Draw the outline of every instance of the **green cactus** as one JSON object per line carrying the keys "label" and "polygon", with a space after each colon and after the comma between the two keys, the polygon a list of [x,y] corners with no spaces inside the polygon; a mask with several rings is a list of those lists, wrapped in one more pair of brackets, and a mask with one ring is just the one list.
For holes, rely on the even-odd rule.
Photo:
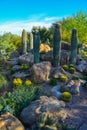
{"label": "green cactus", "polygon": [[77,49],[78,42],[77,33],[77,29],[72,29],[71,43],[71,49],[70,62],[71,64],[75,64],[76,63]]}
{"label": "green cactus", "polygon": [[59,23],[55,23],[57,24],[54,24],[54,34],[53,43],[54,41],[53,48],[53,54],[54,66],[56,67],[60,65],[60,59],[61,45],[61,25]]}
{"label": "green cactus", "polygon": [[34,34],[30,33],[29,42],[30,40],[30,49],[33,49],[33,35]]}
{"label": "green cactus", "polygon": [[27,33],[25,29],[23,29],[22,34],[22,53],[25,54],[27,53]]}
{"label": "green cactus", "polygon": [[39,63],[40,59],[40,55],[39,51],[40,45],[40,32],[39,34],[38,30],[36,30],[33,32],[33,36],[34,42],[33,41],[34,45],[33,44],[34,48],[34,63]]}

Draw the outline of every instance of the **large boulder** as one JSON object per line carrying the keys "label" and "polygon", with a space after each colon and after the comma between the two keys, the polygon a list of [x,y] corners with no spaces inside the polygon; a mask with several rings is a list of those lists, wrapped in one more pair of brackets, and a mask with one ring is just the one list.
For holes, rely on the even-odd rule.
{"label": "large boulder", "polygon": [[32,65],[34,61],[34,57],[32,53],[28,53],[28,54],[21,55],[19,58],[19,63],[22,64],[28,64]]}
{"label": "large boulder", "polygon": [[42,83],[44,81],[48,80],[50,74],[51,68],[51,63],[49,62],[43,62],[35,64],[34,64],[31,69],[30,72],[30,74],[33,80],[38,83]]}
{"label": "large boulder", "polygon": [[24,130],[24,128],[21,122],[14,116],[8,112],[0,116],[0,130]]}
{"label": "large boulder", "polygon": [[62,120],[66,118],[67,114],[65,110],[64,111],[65,105],[63,101],[59,101],[56,97],[53,97],[41,96],[40,99],[35,101],[31,103],[31,105],[23,109],[20,116],[21,121],[26,125],[29,126],[33,125],[34,123],[38,121],[43,114],[50,115],[54,115],[52,116],[58,117],[58,119]]}

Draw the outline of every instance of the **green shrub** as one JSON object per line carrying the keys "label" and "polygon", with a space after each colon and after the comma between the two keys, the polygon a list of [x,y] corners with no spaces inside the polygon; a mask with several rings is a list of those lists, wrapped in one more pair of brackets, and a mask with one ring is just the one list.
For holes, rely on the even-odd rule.
{"label": "green shrub", "polygon": [[21,110],[29,105],[31,101],[35,99],[39,88],[39,86],[31,85],[33,86],[24,86],[20,88],[22,89],[18,88],[14,89],[15,90],[11,93],[12,92],[7,93],[7,94],[6,98],[0,97],[0,114],[1,114],[5,112],[9,112],[17,116],[17,118],[20,114]]}
{"label": "green shrub", "polygon": [[61,97],[63,101],[64,101],[68,102],[72,100],[72,96],[71,93],[67,92],[65,92],[61,95],[63,96]]}
{"label": "green shrub", "polygon": [[66,75],[62,75],[60,78],[60,81],[63,82],[67,82],[68,81],[68,77]]}
{"label": "green shrub", "polygon": [[30,66],[26,64],[22,64],[21,67],[21,69],[25,70],[30,68]]}
{"label": "green shrub", "polygon": [[69,69],[67,65],[64,65],[63,68],[65,71],[69,71],[67,70]]}
{"label": "green shrub", "polygon": [[49,84],[54,86],[55,85],[57,84],[57,80],[55,78],[51,78]]}
{"label": "green shrub", "polygon": [[14,74],[15,73],[15,69],[13,68],[11,68],[11,74]]}
{"label": "green shrub", "polygon": [[0,75],[0,89],[3,88],[5,88],[6,87],[8,83],[5,77],[1,74]]}
{"label": "green shrub", "polygon": [[69,70],[70,73],[72,74],[76,72],[76,69],[74,67],[70,67]]}

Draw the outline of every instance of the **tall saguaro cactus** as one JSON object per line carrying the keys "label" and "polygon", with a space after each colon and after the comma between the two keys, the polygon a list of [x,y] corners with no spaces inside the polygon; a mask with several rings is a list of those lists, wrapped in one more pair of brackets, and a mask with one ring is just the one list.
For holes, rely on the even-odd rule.
{"label": "tall saguaro cactus", "polygon": [[77,33],[77,29],[73,28],[75,29],[72,29],[71,43],[71,49],[70,62],[71,64],[75,64],[76,63],[77,49],[78,42]]}
{"label": "tall saguaro cactus", "polygon": [[27,53],[27,33],[25,29],[23,29],[22,34],[22,53],[25,54]]}
{"label": "tall saguaro cactus", "polygon": [[54,66],[56,67],[60,65],[60,59],[61,45],[61,25],[59,23],[55,23],[57,24],[54,24],[54,31],[53,44],[53,58]]}
{"label": "tall saguaro cactus", "polygon": [[30,33],[29,42],[30,40],[30,49],[33,49],[33,35],[34,34]]}
{"label": "tall saguaro cactus", "polygon": [[40,32],[39,34],[38,30],[35,30],[33,33],[33,38],[34,42],[33,40],[34,52],[34,63],[39,63],[40,59],[40,55],[39,51],[40,45]]}

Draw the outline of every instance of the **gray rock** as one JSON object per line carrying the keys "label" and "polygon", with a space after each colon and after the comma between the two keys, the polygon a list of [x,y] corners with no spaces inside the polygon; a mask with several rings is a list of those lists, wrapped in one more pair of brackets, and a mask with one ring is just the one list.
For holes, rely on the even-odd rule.
{"label": "gray rock", "polygon": [[22,64],[28,64],[32,65],[34,61],[34,57],[33,54],[29,53],[27,54],[25,54],[19,57],[19,62]]}
{"label": "gray rock", "polygon": [[11,68],[14,69],[16,71],[20,70],[21,68],[21,66],[20,65],[16,65]]}
{"label": "gray rock", "polygon": [[22,122],[26,125],[33,125],[39,118],[40,120],[40,116],[41,118],[43,114],[49,115],[53,116],[52,115],[56,117],[58,117],[58,119],[65,119],[67,117],[67,113],[66,112],[63,108],[64,108],[64,104],[55,97],[53,97],[41,96],[40,99],[35,101],[31,103],[31,105],[23,109],[23,112],[22,110],[20,118]]}
{"label": "gray rock", "polygon": [[14,78],[19,78],[24,79],[29,76],[30,76],[30,73],[22,72],[17,72],[11,76]]}
{"label": "gray rock", "polygon": [[87,72],[87,62],[85,61],[81,61],[77,64],[79,65],[76,65],[76,69],[80,72],[85,73],[83,72]]}
{"label": "gray rock", "polygon": [[60,86],[58,85],[56,86],[55,86],[51,89],[51,93],[53,97],[54,96],[59,99],[61,99],[62,92],[61,94],[60,90]]}
{"label": "gray rock", "polygon": [[11,59],[19,57],[20,55],[18,51],[15,51],[11,53],[10,57]]}
{"label": "gray rock", "polygon": [[78,129],[81,130],[87,130],[87,122],[83,123],[83,125]]}
{"label": "gray rock", "polygon": [[51,68],[51,63],[49,62],[43,62],[35,64],[34,64],[31,69],[30,72],[31,76],[34,81],[38,83],[42,83],[44,81],[48,80],[50,74]]}
{"label": "gray rock", "polygon": [[7,61],[7,65],[11,66],[11,67],[18,64],[19,62],[18,58],[14,58],[12,59],[11,59]]}

